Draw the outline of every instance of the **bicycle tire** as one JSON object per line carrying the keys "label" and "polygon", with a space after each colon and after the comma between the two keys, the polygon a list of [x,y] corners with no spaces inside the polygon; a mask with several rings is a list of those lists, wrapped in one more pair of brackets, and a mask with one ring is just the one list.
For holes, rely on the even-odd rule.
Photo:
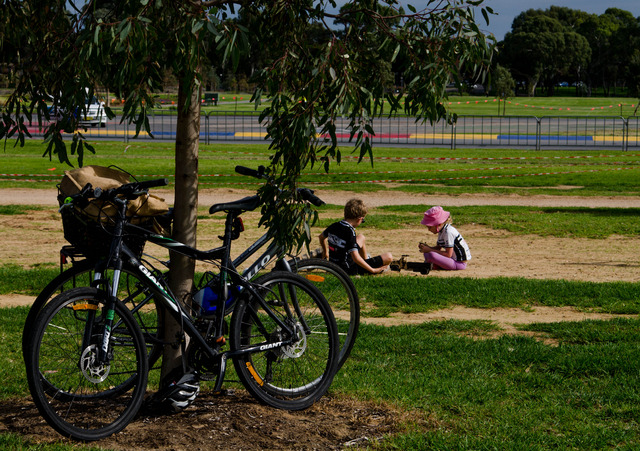
{"label": "bicycle tire", "polygon": [[[23,359],[27,365],[29,341],[37,315],[47,303],[59,294],[70,289],[80,287],[90,287],[95,269],[95,262],[88,260],[82,260],[75,263],[70,267],[60,273],[45,286],[34,301],[25,320],[22,338]],[[148,346],[149,365],[151,369],[161,356],[163,351],[163,346],[161,341],[163,324],[156,310],[157,303],[147,303],[152,308],[146,308],[142,311],[137,311],[133,314],[140,326]],[[149,292],[148,288],[143,288],[133,270],[125,264],[121,274],[118,298],[132,310],[139,304],[145,301]]]}
{"label": "bicycle tire", "polygon": [[318,289],[303,277],[290,272],[274,271],[259,277],[255,282],[260,294],[274,313],[287,325],[292,325],[300,338],[290,346],[280,346],[281,342],[289,339],[266,312],[257,300],[249,294],[238,300],[232,316],[231,337],[231,347],[232,353],[257,346],[261,351],[238,355],[233,359],[236,372],[247,390],[259,401],[270,406],[287,410],[299,410],[307,408],[327,392],[337,369],[339,351],[337,329],[331,308]]}
{"label": "bicycle tire", "polygon": [[[105,293],[93,288],[77,288],[65,292],[52,299],[37,315],[33,337],[29,345],[30,363],[26,369],[30,392],[39,411],[51,427],[64,436],[83,441],[99,440],[120,431],[126,427],[141,407],[146,389],[148,368],[147,351],[140,327],[129,310],[123,304],[116,302],[113,327],[110,332],[109,347],[110,360],[107,365],[95,364],[95,351],[104,333],[105,303]],[[129,387],[115,396],[112,392],[114,387]],[[65,391],[50,387],[68,387]]]}
{"label": "bicycle tire", "polygon": [[291,268],[311,282],[321,291],[332,309],[337,322],[340,345],[338,370],[342,367],[349,356],[357,338],[360,321],[360,305],[358,292],[349,275],[338,265],[327,260],[316,258],[310,258],[299,260],[293,260],[289,262]]}

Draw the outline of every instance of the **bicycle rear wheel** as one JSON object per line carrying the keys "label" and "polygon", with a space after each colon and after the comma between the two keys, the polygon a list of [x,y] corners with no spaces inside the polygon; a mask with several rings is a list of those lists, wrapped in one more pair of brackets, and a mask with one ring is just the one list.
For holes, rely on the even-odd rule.
{"label": "bicycle rear wheel", "polygon": [[[237,303],[232,316],[231,339],[232,352],[241,353],[234,358],[234,365],[239,378],[250,393],[258,400],[273,407],[290,410],[299,410],[309,407],[328,390],[337,369],[339,348],[335,320],[328,304],[318,289],[301,276],[288,272],[271,272],[257,279],[255,284],[267,307],[250,295],[242,297]],[[293,337],[275,322],[272,315],[276,315],[293,333]]]}
{"label": "bicycle rear wheel", "polygon": [[348,358],[355,343],[359,327],[360,315],[360,306],[358,293],[349,275],[339,266],[329,261],[317,258],[308,258],[310,259],[294,260],[289,262],[291,268],[311,282],[321,291],[332,309],[337,323],[340,345],[338,371]]}
{"label": "bicycle rear wheel", "polygon": [[147,352],[140,328],[128,309],[120,303],[116,303],[108,347],[109,362],[103,363],[97,362],[97,351],[105,331],[105,320],[108,315],[105,308],[105,298],[103,292],[93,288],[77,288],[63,293],[51,300],[36,317],[32,340],[29,344],[29,363],[26,368],[30,392],[38,409],[50,426],[63,435],[85,441],[97,440],[122,430],[133,418],[141,406],[146,388],[148,368]]}
{"label": "bicycle rear wheel", "polygon": [[[163,346],[161,341],[162,327],[163,323],[159,317],[159,313],[156,309],[156,303],[152,301],[153,296],[148,287],[140,282],[133,269],[125,265],[121,273],[119,287],[118,297],[132,312],[142,331],[148,348],[149,364],[150,368],[159,359],[163,351]],[[79,287],[90,287],[94,280],[95,272],[95,262],[83,260],[74,263],[71,267],[62,272],[47,284],[37,297],[32,305],[25,321],[22,339],[23,358],[27,364],[27,351],[37,315],[54,297],[65,291]],[[113,269],[108,269],[102,277],[107,280],[112,280]]]}

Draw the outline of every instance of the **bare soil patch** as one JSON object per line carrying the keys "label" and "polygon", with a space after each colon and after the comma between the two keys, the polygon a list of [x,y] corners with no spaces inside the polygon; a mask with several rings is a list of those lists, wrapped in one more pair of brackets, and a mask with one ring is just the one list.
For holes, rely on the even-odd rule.
{"label": "bare soil patch", "polygon": [[[408,419],[408,415],[389,406],[326,396],[310,408],[299,413],[273,409],[256,403],[246,392],[240,390],[218,395],[208,392],[201,393],[194,404],[180,414],[168,416],[156,416],[143,412],[123,431],[96,443],[102,448],[120,450],[209,450],[213,449],[280,450],[297,449],[301,450],[338,449],[356,445],[366,446],[388,434],[399,432],[402,423]],[[56,434],[41,417],[29,398],[1,403],[0,408],[0,433],[10,432],[22,435],[37,443],[50,443],[54,442],[75,443]]]}
{"label": "bare soil patch", "polygon": [[[284,412],[259,405],[242,390],[222,396],[203,392],[194,405],[179,415],[160,417],[142,414],[122,432],[97,444],[101,447],[115,449],[150,449],[170,450],[193,449],[339,449],[354,445],[365,446],[384,435],[397,433],[411,414],[398,411],[391,406],[327,397],[304,412]],[[464,225],[460,230],[471,247],[473,258],[467,270],[456,272],[433,272],[425,277],[514,277],[594,281],[640,281],[640,264],[638,260],[640,238],[613,237],[603,240],[518,236],[476,225]],[[28,215],[0,216],[0,231],[3,237],[0,260],[29,267],[35,263],[58,265],[58,250],[65,242],[56,208],[55,191],[12,189],[0,191],[0,204],[37,204],[51,207]],[[425,314],[393,315],[387,318],[366,318],[367,323],[390,325],[449,319],[481,319],[496,322],[505,333],[517,334],[516,324],[537,322],[576,321],[587,319],[608,319],[614,315],[591,314],[568,308],[535,307],[528,311],[517,309],[475,309],[456,307]],[[640,207],[640,198],[591,198],[543,196],[498,196],[476,195],[447,197],[443,196],[399,195],[393,192],[358,194],[370,206],[395,204],[452,205],[496,205]],[[4,402],[0,407],[0,433],[12,432],[26,436],[37,442],[53,442],[61,439],[41,418],[30,399],[17,399]],[[368,246],[372,254],[390,250],[397,257],[407,253],[411,261],[420,261],[417,242],[435,238],[418,225],[390,234],[367,234]],[[230,190],[203,190],[199,202],[206,205],[239,198],[252,192]],[[203,248],[215,246],[222,223],[203,220],[198,245]],[[33,297],[18,295],[0,296],[0,307],[32,304]],[[346,192],[317,192],[327,203],[342,204],[356,194]],[[236,247],[239,251],[263,232],[250,225]],[[420,420],[423,428],[438,427],[427,420]],[[167,202],[173,202],[171,193],[165,192]],[[245,215],[250,220],[257,222],[257,216]],[[413,423],[423,415],[411,415]]]}

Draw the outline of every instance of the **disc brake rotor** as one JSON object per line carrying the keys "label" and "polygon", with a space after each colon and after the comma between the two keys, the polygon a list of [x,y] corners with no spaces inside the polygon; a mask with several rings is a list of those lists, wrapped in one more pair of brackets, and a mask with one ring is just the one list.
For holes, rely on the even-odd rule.
{"label": "disc brake rotor", "polygon": [[289,358],[297,358],[301,357],[304,353],[307,347],[307,339],[306,334],[300,322],[297,322],[294,327],[297,334],[299,338],[296,342],[288,346],[282,347],[282,354]]}
{"label": "disc brake rotor", "polygon": [[97,364],[97,354],[96,345],[90,345],[83,351],[81,359],[81,369],[85,378],[89,381],[96,384],[104,381],[108,377],[110,369],[110,364]]}

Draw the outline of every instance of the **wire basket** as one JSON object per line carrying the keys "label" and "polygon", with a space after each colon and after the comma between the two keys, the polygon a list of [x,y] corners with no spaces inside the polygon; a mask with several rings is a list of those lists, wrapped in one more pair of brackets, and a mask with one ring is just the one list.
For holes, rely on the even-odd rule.
{"label": "wire basket", "polygon": [[[113,236],[114,225],[111,217],[102,214],[99,218],[94,218],[88,215],[83,211],[75,208],[63,208],[61,214],[65,239],[87,258],[91,260],[98,260],[108,256]],[[146,242],[146,237],[144,233],[129,233],[125,231],[123,241],[137,256],[141,258]],[[153,232],[153,217],[148,220],[141,222],[138,226]]]}
{"label": "wire basket", "polygon": [[[107,257],[110,250],[118,207],[112,202],[96,199],[92,199],[81,208],[77,206],[69,206],[61,209],[64,237],[79,252],[92,261]],[[129,201],[126,214],[126,221],[137,227],[125,227],[123,241],[139,258],[142,254],[146,241],[147,231],[166,236],[170,235],[173,212],[162,199],[147,193]],[[105,189],[115,188],[129,182],[131,175],[118,168],[89,165],[66,172],[58,187],[58,203],[63,206],[67,196],[75,194],[88,184]]]}

